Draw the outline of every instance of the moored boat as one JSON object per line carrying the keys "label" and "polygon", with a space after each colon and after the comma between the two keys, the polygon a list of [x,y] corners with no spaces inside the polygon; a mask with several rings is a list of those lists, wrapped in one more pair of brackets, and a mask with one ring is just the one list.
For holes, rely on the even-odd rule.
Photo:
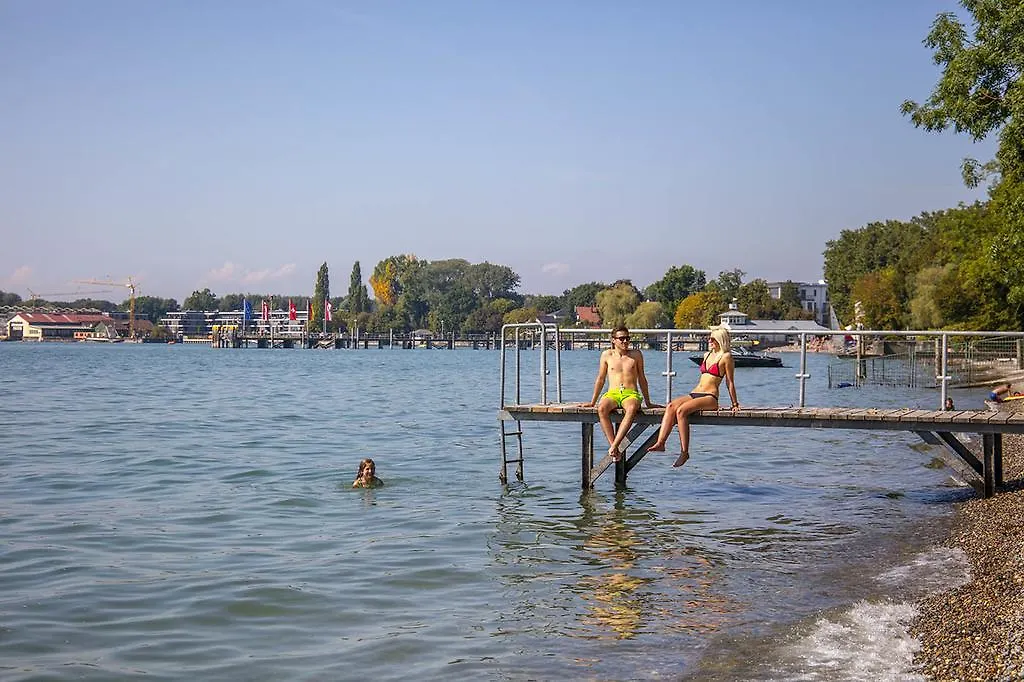
{"label": "moored boat", "polygon": [[[775,355],[771,355],[765,352],[758,352],[752,351],[745,347],[739,346],[734,346],[730,349],[736,367],[783,367],[782,357]],[[704,354],[696,354],[690,356],[691,361],[698,365],[701,364],[704,358]]]}

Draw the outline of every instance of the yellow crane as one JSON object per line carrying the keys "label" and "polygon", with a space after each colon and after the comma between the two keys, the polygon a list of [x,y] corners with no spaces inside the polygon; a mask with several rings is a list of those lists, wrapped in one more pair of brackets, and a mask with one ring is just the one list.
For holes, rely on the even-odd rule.
{"label": "yellow crane", "polygon": [[110,289],[91,291],[58,292],[54,293],[38,293],[27,287],[27,290],[31,297],[25,302],[42,301],[44,296],[69,296],[90,295],[98,293],[105,293]]}
{"label": "yellow crane", "polygon": [[135,339],[135,308],[136,284],[132,276],[128,276],[126,283],[110,280],[98,280],[94,279],[82,280],[75,280],[75,283],[95,285],[122,286],[129,288],[130,294],[129,327],[129,339]]}

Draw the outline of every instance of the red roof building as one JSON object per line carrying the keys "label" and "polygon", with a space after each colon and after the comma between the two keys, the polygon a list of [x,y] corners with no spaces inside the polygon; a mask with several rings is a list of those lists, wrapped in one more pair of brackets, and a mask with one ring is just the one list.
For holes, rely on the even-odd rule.
{"label": "red roof building", "polygon": [[83,339],[92,336],[94,328],[101,322],[110,322],[112,318],[103,314],[80,314],[34,313],[20,313],[12,317],[7,323],[7,336],[12,339],[34,340],[38,341]]}
{"label": "red roof building", "polygon": [[601,318],[600,313],[597,307],[589,306],[576,306],[575,311],[576,319],[579,324],[594,327],[601,327]]}

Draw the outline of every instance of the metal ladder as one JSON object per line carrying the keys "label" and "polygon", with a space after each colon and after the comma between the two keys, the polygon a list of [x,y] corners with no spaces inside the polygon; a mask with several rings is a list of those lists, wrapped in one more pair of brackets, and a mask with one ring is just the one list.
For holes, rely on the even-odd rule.
{"label": "metal ladder", "polygon": [[[501,443],[502,467],[499,476],[500,481],[503,485],[507,485],[508,481],[508,465],[512,463],[516,463],[516,479],[523,482],[523,458],[522,427],[520,421],[515,421],[515,430],[511,431],[506,431],[506,422],[501,420]],[[517,458],[509,459],[509,450],[506,440],[511,437],[516,437],[516,442]]]}

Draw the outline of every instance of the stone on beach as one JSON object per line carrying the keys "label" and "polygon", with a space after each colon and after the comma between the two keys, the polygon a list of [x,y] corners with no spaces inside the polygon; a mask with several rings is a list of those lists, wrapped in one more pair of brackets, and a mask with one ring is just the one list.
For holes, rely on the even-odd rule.
{"label": "stone on beach", "polygon": [[1004,435],[1003,441],[1004,476],[1009,485],[990,499],[974,498],[960,505],[950,543],[964,551],[971,562],[972,578],[968,584],[925,598],[918,606],[920,614],[910,630],[923,644],[916,658],[921,673],[934,680],[1024,680],[1024,435]]}

